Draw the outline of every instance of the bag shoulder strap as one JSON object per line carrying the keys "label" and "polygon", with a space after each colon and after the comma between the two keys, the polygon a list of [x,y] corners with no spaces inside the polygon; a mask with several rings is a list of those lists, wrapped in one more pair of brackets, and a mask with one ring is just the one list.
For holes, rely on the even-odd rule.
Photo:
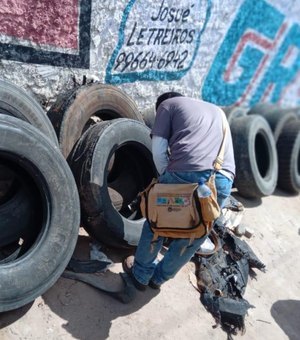
{"label": "bag shoulder strap", "polygon": [[146,218],[149,222],[148,204],[148,195],[150,191],[154,186],[154,185],[158,183],[158,182],[157,178],[153,178],[151,182],[148,186],[143,192],[139,193],[139,195],[144,197],[145,203],[145,210]]}
{"label": "bag shoulder strap", "polygon": [[219,151],[217,156],[213,164],[214,166],[215,171],[221,170],[222,168],[223,163],[224,159],[225,141],[227,133],[228,127],[228,123],[227,119],[223,110],[221,110],[222,118],[223,133],[223,137]]}

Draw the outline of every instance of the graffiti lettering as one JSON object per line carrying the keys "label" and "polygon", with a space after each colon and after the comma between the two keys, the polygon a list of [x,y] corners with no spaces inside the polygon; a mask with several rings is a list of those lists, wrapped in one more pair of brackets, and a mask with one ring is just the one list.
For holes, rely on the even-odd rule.
{"label": "graffiti lettering", "polygon": [[157,20],[164,21],[166,18],[168,22],[179,22],[181,21],[182,23],[187,22],[188,18],[190,14],[190,8],[195,7],[193,3],[188,9],[177,9],[174,7],[169,8],[168,6],[164,6],[165,1],[163,0],[158,12],[156,16],[151,16],[151,20],[155,21]]}
{"label": "graffiti lettering", "polygon": [[138,30],[136,21],[131,33],[127,41],[127,46],[140,45],[164,45],[181,44],[185,43],[190,44],[193,42],[195,31],[194,29],[182,29],[178,28],[174,29],[164,28],[142,28]]}
{"label": "graffiti lettering", "polygon": [[191,67],[196,56],[200,42],[200,38],[205,28],[210,14],[211,4],[211,0],[187,0],[182,7],[180,1],[163,0],[160,4],[149,3],[149,7],[153,9],[149,17],[149,13],[138,8],[140,5],[143,9],[146,6],[145,1],[137,0],[131,0],[124,12],[124,16],[121,23],[118,44],[111,58],[107,68],[106,78],[106,82],[111,83],[115,83],[130,82],[138,80],[153,80],[180,79]]}
{"label": "graffiti lettering", "polygon": [[[219,105],[230,105],[240,100],[253,80],[256,76],[256,70],[266,62],[265,56],[269,57],[269,50],[272,45],[272,41],[278,39],[278,32],[284,20],[284,16],[263,0],[259,0],[255,2],[251,0],[246,0],[242,5],[227,34],[219,50],[206,79],[202,92],[202,97]],[[272,16],[272,20],[268,19]]]}
{"label": "graffiti lettering", "polygon": [[166,51],[163,55],[159,57],[153,52],[139,52],[136,56],[133,52],[129,52],[126,56],[125,52],[120,53],[116,61],[114,69],[115,70],[119,69],[121,73],[127,70],[134,71],[137,69],[144,70],[148,65],[152,68],[154,67],[158,69],[166,68],[179,70],[183,68],[184,62],[188,55],[187,49],[182,52],[174,50],[171,51]]}
{"label": "graffiti lettering", "polygon": [[300,46],[300,25],[294,24],[289,30],[283,14],[263,0],[256,1],[246,0],[242,5],[227,34],[218,52],[207,77],[202,90],[202,97],[207,100],[223,106],[241,103],[247,100],[251,106],[260,101],[278,102],[285,91],[284,90],[295,78],[300,69],[300,60],[299,56]]}
{"label": "graffiti lettering", "polygon": [[[289,83],[293,81],[297,74],[300,70],[300,25],[294,24],[289,31],[284,40],[272,62],[269,68],[265,74],[254,95],[251,100],[250,104],[252,105],[263,99],[263,94],[264,94],[269,96],[268,100],[274,103],[279,101],[282,93],[284,89]],[[295,50],[294,57],[290,63],[287,62],[288,58],[291,52],[294,48]]]}

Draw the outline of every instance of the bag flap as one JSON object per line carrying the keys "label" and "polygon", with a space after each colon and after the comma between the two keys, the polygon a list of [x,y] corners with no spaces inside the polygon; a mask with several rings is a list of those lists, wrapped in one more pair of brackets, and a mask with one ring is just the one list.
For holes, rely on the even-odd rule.
{"label": "bag flap", "polygon": [[198,183],[176,184],[164,184],[158,183],[151,188],[148,195],[148,217],[150,221],[157,223],[157,227],[162,228],[190,228],[200,223],[200,217],[196,212],[194,197],[194,193],[198,186]]}
{"label": "bag flap", "polygon": [[175,184],[174,184],[168,184],[156,183],[151,191],[155,194],[164,195],[162,194],[168,195],[172,194],[177,196],[182,194],[191,195],[192,195],[198,186],[198,183]]}

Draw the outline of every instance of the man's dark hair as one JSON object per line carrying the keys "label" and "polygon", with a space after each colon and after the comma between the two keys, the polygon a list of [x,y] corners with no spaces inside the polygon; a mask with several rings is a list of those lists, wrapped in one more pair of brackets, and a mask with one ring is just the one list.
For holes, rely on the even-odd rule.
{"label": "man's dark hair", "polygon": [[164,100],[175,97],[179,97],[184,96],[180,93],[176,92],[168,92],[164,93],[158,97],[156,103],[156,107],[155,105],[156,110],[156,112],[159,106]]}

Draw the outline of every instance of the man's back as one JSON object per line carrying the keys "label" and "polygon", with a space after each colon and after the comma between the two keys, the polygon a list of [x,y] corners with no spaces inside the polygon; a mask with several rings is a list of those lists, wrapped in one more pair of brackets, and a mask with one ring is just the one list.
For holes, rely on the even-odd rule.
{"label": "man's back", "polygon": [[[168,140],[171,153],[167,170],[170,171],[200,171],[209,169],[213,169],[213,163],[219,151],[223,136],[222,112],[220,108],[208,102],[187,97],[174,97],[164,101],[159,105],[154,126],[152,130],[152,134],[162,137]],[[228,132],[225,145],[225,151],[223,168],[235,174],[235,169],[231,135],[229,130]]]}

